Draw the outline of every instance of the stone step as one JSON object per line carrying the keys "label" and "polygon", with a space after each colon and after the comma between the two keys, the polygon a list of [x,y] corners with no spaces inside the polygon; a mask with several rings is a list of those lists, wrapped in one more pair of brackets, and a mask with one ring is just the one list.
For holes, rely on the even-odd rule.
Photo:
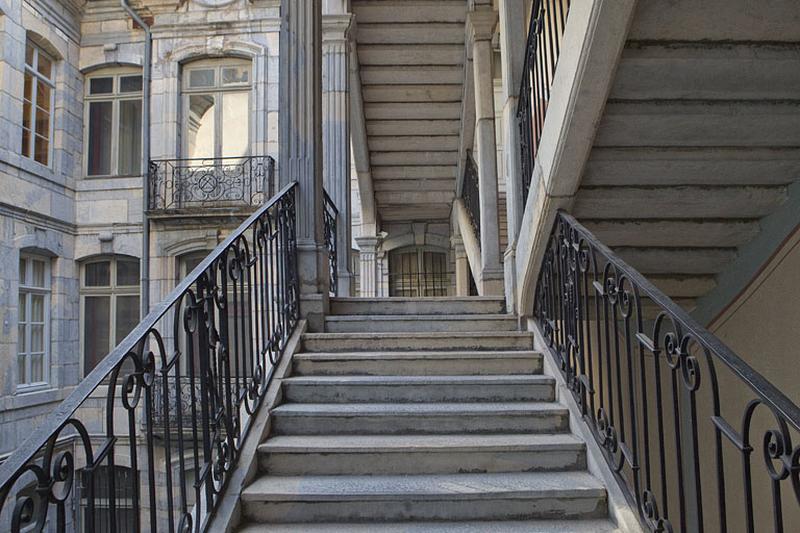
{"label": "stone step", "polygon": [[349,332],[453,332],[514,331],[518,329],[517,318],[508,314],[486,315],[472,315],[377,315],[373,316],[357,315],[346,315],[326,316],[325,321],[325,331],[334,333]]}
{"label": "stone step", "polygon": [[266,522],[287,522],[441,520],[519,520],[549,518],[602,518],[607,516],[607,499],[605,490],[597,479],[584,472],[560,472],[554,473],[426,475],[414,476],[310,476],[294,477],[264,476],[257,479],[242,492],[243,511],[246,519]]}
{"label": "stone step", "polygon": [[305,523],[250,524],[240,529],[240,533],[374,533],[378,531],[382,533],[613,533],[619,531],[611,521],[599,519],[589,519],[585,520],[549,520],[450,522],[452,521],[420,522],[340,523],[336,522],[311,524]]}
{"label": "stone step", "polygon": [[330,299],[331,315],[417,315],[454,315],[477,314],[499,314],[505,312],[505,303],[503,297],[441,297],[419,298],[396,297],[388,298],[358,298],[339,297]]}
{"label": "stone step", "polygon": [[324,376],[292,377],[282,381],[285,401],[301,403],[418,402],[460,402],[555,401],[554,378],[541,375],[528,376],[510,375],[488,376],[468,376]]}
{"label": "stone step", "polygon": [[302,335],[302,352],[337,352],[358,351],[366,349],[374,351],[411,351],[416,350],[463,351],[529,350],[532,346],[532,334],[528,332],[494,332],[490,333],[311,333]]}
{"label": "stone step", "polygon": [[374,375],[378,376],[403,375],[429,376],[436,375],[528,375],[542,373],[542,355],[532,351],[484,351],[480,352],[462,351],[453,352],[431,351],[422,351],[408,352],[397,351],[395,352],[379,352],[299,353],[293,357],[293,375]]}
{"label": "stone step", "polygon": [[259,463],[261,470],[269,475],[395,475],[517,472],[568,470],[581,470],[586,468],[585,445],[572,434],[532,435],[506,434],[484,435],[408,435],[388,436],[366,435],[277,436],[270,438],[259,446]]}
{"label": "stone step", "polygon": [[290,403],[281,405],[272,410],[274,434],[287,435],[363,434],[384,435],[466,433],[551,433],[567,431],[569,411],[564,407],[554,402],[542,402],[440,403],[332,403],[322,404]]}

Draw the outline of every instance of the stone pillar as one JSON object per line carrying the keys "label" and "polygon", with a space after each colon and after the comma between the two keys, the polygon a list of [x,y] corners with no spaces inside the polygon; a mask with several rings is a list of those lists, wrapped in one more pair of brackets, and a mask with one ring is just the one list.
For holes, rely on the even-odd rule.
{"label": "stone pillar", "polygon": [[472,45],[473,69],[476,121],[475,129],[476,163],[478,167],[481,223],[481,269],[476,280],[481,289],[481,295],[500,295],[504,294],[503,281],[503,269],[500,262],[497,175],[493,73],[492,64],[493,55],[492,38],[495,25],[497,21],[497,13],[489,8],[470,12],[468,16],[468,31]]}
{"label": "stone pillar", "polygon": [[456,296],[469,296],[469,262],[463,242],[460,236],[453,236],[451,240],[454,253],[454,257],[456,281]]}
{"label": "stone pillar", "polygon": [[298,181],[297,198],[297,241],[301,315],[308,320],[311,330],[322,331],[324,314],[328,311],[328,284],[327,252],[324,243],[323,204],[321,66],[322,50],[322,4],[317,0],[295,0],[282,3],[280,55],[280,139],[279,168],[281,184]]}
{"label": "stone pillar", "polygon": [[350,31],[352,15],[345,12],[347,6],[339,4],[335,8],[336,13],[326,13],[334,7],[326,4],[323,17],[322,64],[323,155],[323,185],[339,211],[337,223],[337,240],[338,296],[350,296],[352,281],[350,257],[352,235],[351,214],[351,171],[349,87]]}
{"label": "stone pillar", "polygon": [[380,240],[377,236],[363,236],[355,239],[360,249],[359,262],[360,290],[359,297],[364,297],[373,298],[378,296],[379,275],[378,271],[377,256],[377,251]]}

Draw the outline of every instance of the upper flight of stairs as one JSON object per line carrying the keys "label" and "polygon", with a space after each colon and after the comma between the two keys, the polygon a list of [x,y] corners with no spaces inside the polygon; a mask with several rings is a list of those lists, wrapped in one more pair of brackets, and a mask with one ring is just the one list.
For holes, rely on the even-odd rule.
{"label": "upper flight of stairs", "polygon": [[716,277],[731,265],[742,247],[759,234],[761,220],[780,209],[788,197],[788,186],[800,179],[800,12],[795,1],[756,3],[746,0],[711,2],[643,0],[639,1],[572,212],[597,237],[687,309],[716,286]]}
{"label": "upper flight of stairs", "polygon": [[615,525],[608,518],[606,491],[602,483],[586,471],[586,445],[569,431],[569,410],[555,401],[555,380],[542,374],[542,355],[533,352],[530,333],[516,331],[515,321],[504,313],[502,300],[487,298],[395,299],[333,299],[332,314],[325,321],[329,333],[304,334],[301,351],[294,356],[291,375],[282,381],[282,403],[271,411],[271,434],[258,448],[259,475],[242,493],[244,531],[363,532],[387,531],[486,532],[615,531]]}

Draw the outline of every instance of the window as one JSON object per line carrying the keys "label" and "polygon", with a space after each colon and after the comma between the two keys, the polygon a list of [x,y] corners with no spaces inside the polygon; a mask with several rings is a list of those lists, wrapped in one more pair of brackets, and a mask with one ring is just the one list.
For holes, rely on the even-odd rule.
{"label": "window", "polygon": [[127,257],[115,257],[93,260],[83,265],[81,282],[83,359],[84,375],[88,374],[139,322],[140,301],[139,296],[140,275],[138,259]]}
{"label": "window", "polygon": [[251,72],[250,61],[230,60],[197,61],[184,68],[183,79],[184,151],[186,158],[242,157],[249,154],[249,132]]}
{"label": "window", "polygon": [[[124,466],[116,466],[99,465],[93,470],[81,469],[78,490],[80,495],[82,531],[89,533],[103,533],[113,531],[120,533],[133,533],[136,522],[136,514],[140,511],[134,506],[136,478],[132,469]],[[94,505],[93,520],[89,520],[90,507],[89,503],[90,485],[93,491],[92,498]],[[110,512],[112,501],[114,505],[114,513]],[[113,493],[111,489],[111,480],[113,474]]]}
{"label": "window", "polygon": [[21,154],[44,165],[49,165],[50,159],[52,128],[53,88],[53,59],[29,40],[26,45],[26,53],[24,79],[23,106],[23,121]]}
{"label": "window", "polygon": [[87,79],[86,88],[86,169],[87,176],[126,176],[139,175],[141,168],[142,138],[142,75],[137,69],[128,69],[121,71],[96,73]]}
{"label": "window", "polygon": [[390,296],[414,297],[447,296],[450,277],[447,268],[447,253],[429,250],[424,247],[414,247],[390,251],[389,257],[389,284]]}
{"label": "window", "polygon": [[49,347],[50,279],[49,259],[29,255],[21,255],[19,265],[19,293],[17,354],[18,366],[18,387],[23,388],[46,386],[49,378]]}

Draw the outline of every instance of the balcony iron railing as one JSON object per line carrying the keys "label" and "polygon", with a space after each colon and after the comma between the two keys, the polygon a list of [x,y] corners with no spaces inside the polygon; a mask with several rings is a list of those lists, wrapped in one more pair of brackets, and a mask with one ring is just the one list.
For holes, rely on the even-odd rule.
{"label": "balcony iron railing", "polygon": [[329,274],[329,291],[331,295],[336,295],[338,291],[338,269],[337,246],[337,227],[339,212],[335,204],[326,191],[323,190],[323,204],[324,241],[327,249]]}
{"label": "balcony iron railing", "polygon": [[[539,274],[534,313],[538,326],[587,423],[630,502],[637,507],[642,524],[651,531],[684,532],[717,531],[789,531],[800,517],[800,408],[653,285],[601,243],[570,215],[558,213]],[[788,361],[787,371],[797,373],[796,363]]]}
{"label": "balcony iron railing", "polygon": [[466,156],[461,194],[462,199],[478,242],[480,245],[481,237],[480,195],[479,190],[479,175],[477,166],[473,158],[472,154],[468,151]]}
{"label": "balcony iron railing", "polygon": [[150,199],[150,211],[160,211],[190,209],[252,207],[262,205],[271,195],[274,189],[274,160],[268,156],[238,157],[155,160],[150,162],[149,169]]}
{"label": "balcony iron railing", "polygon": [[551,88],[560,52],[563,36],[571,0],[534,0],[530,19],[517,112],[517,121],[520,137],[520,149],[523,195],[521,201],[526,202],[531,184],[536,154],[538,150],[550,97]]}
{"label": "balcony iron railing", "polygon": [[[95,511],[102,507],[110,525],[117,524],[123,508],[133,531],[205,532],[238,460],[256,413],[262,403],[275,368],[299,320],[295,198],[297,183],[288,185],[258,209],[192,271],[71,393],[0,467],[0,531],[41,531],[48,521],[59,531],[75,530],[74,509],[84,508],[84,530],[96,532]],[[122,463],[131,470],[133,489],[126,502],[117,501],[114,476],[104,475]],[[73,489],[79,478],[85,488],[78,497]]]}

